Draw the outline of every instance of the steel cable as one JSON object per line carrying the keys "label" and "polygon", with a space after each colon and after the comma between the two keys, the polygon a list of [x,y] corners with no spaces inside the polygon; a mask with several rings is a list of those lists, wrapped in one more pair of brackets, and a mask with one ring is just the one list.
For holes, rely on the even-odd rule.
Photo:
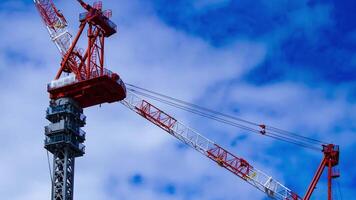
{"label": "steel cable", "polygon": [[[174,101],[180,104],[181,104],[207,112],[227,118],[245,123],[251,125],[260,127],[261,124],[260,124],[253,122],[240,118],[216,111],[194,104],[175,98],[150,90],[131,84],[125,84],[130,87],[149,93],[167,99]],[[269,132],[273,132],[277,134],[289,135],[291,137],[296,137],[308,143],[318,144],[319,145],[326,144],[328,143],[322,141],[310,138],[294,133],[271,126],[265,126],[267,127],[265,128],[269,130]]]}
{"label": "steel cable", "polygon": [[[225,119],[222,118],[197,109],[191,107],[186,105],[190,103],[188,103],[184,105],[181,105],[161,98],[144,92],[129,88],[129,90],[137,94],[154,100],[171,106],[180,109],[202,116],[225,124],[229,125],[255,133],[260,134],[261,134],[260,130],[255,129],[235,122]],[[281,134],[269,131],[266,131],[266,132],[265,136],[282,141],[291,143],[296,145],[314,150],[320,151],[320,146],[319,148],[307,143],[304,141],[297,140],[296,138],[292,138],[289,136],[281,135]],[[255,123],[248,123],[251,125],[258,125]],[[205,111],[209,109],[204,109]],[[216,113],[220,113],[218,112],[213,112]],[[227,117],[225,118],[229,118],[231,117]]]}
{"label": "steel cable", "polygon": [[51,181],[52,185],[53,183],[53,175],[52,174],[50,161],[49,156],[48,150],[46,151],[47,155],[47,159],[48,163],[49,173]]}

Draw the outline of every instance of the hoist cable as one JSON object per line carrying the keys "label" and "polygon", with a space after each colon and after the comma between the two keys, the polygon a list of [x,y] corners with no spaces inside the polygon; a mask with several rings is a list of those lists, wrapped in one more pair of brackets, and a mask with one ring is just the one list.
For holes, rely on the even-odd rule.
{"label": "hoist cable", "polygon": [[50,160],[48,150],[46,151],[47,155],[47,160],[48,164],[49,174],[51,181],[52,185],[53,183],[53,175],[52,174]]}
{"label": "hoist cable", "polygon": [[[249,131],[254,133],[261,134],[261,131],[247,126],[243,125],[237,123],[208,113],[182,105],[151,95],[144,92],[133,90],[135,89],[128,89],[133,92],[135,92],[134,93],[154,100],[171,106],[177,108],[202,116],[219,122]],[[288,142],[296,145],[314,150],[321,151],[319,150],[321,149],[311,145],[312,144],[307,144],[303,141],[298,141],[297,139],[289,137],[268,131],[267,130],[265,134],[264,135],[268,137],[286,142]]]}
{"label": "hoist cable", "polygon": [[[223,116],[221,117],[227,118],[241,122],[246,123],[246,124],[260,127],[261,125],[257,123],[253,122],[233,116],[229,115],[216,111],[194,104],[183,101],[163,94],[140,87],[130,84],[125,84],[128,86],[135,91],[138,92],[137,90],[142,90],[139,92],[146,92],[156,96],[158,96],[178,103],[193,108],[216,115]],[[305,142],[312,143],[320,145],[323,144],[327,144],[326,142],[322,142],[322,141],[310,138],[294,133],[270,126],[266,126],[266,129],[277,134],[288,135],[290,136],[288,137],[296,137]]]}

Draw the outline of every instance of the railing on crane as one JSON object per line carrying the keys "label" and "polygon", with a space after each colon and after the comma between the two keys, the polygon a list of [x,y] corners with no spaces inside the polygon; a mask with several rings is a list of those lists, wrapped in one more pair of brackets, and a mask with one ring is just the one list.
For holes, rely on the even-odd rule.
{"label": "railing on crane", "polygon": [[[80,29],[72,42],[72,37],[67,28],[68,24],[62,13],[57,9],[52,0],[33,0],[44,23],[52,41],[54,42],[62,56],[61,66],[54,80],[47,87],[52,99],[64,97],[71,97],[83,108],[107,102],[123,101],[120,102],[127,107],[164,130],[181,141],[193,148],[226,169],[263,192],[273,199],[286,200],[301,200],[302,198],[274,179],[251,165],[245,160],[236,156],[193,130],[145,100],[126,90],[126,86],[119,76],[104,68],[104,38],[117,33],[117,26],[109,19],[112,14],[111,10],[102,10],[102,2],[97,2],[92,6],[81,0],[77,0],[87,12],[80,13]],[[169,104],[211,119],[256,133],[261,135],[315,150],[319,150],[314,144],[321,144],[324,157],[303,199],[309,200],[319,179],[325,168],[328,168],[328,200],[331,200],[331,180],[340,176],[340,173],[333,168],[339,163],[339,147],[333,144],[329,144],[292,133],[276,128],[262,124],[258,124],[203,108],[183,101],[168,97],[170,99],[188,106],[187,107],[171,102]],[[77,47],[77,42],[88,24],[88,49],[84,51]],[[250,127],[229,121],[225,117],[259,127],[258,131]],[[64,71],[70,76],[60,77]],[[84,151],[84,147],[81,143],[79,149]],[[85,137],[85,132],[79,132],[81,136]],[[46,140],[48,144],[57,140]],[[209,110],[210,114],[204,113]],[[148,97],[152,96],[142,93]]]}
{"label": "railing on crane", "polygon": [[[104,48],[105,38],[109,37],[117,32],[117,26],[109,18],[113,13],[109,10],[102,11],[102,2],[97,2],[92,6],[80,0],[78,1],[86,11],[78,16],[80,24],[79,29],[73,41],[71,41],[71,36],[68,32],[67,27],[67,22],[64,17],[55,6],[52,0],[34,0],[36,6],[46,27],[50,34],[51,38],[58,48],[62,56],[62,60],[61,65],[53,81],[48,84],[47,90],[50,94],[50,99],[56,99],[64,97],[71,97],[75,101],[79,103],[82,108],[88,107],[108,102],[109,103],[122,100],[126,94],[125,86],[119,75],[110,71],[104,67]],[[78,42],[87,26],[87,38],[88,44],[86,51],[78,47]]]}

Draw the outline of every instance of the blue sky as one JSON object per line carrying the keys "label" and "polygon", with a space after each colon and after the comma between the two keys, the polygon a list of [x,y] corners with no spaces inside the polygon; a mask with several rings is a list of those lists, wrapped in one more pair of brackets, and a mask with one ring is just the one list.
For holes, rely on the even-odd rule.
{"label": "blue sky", "polygon": [[[156,0],[146,1],[104,0],[104,6],[113,9],[113,20],[119,25],[119,34],[108,39],[106,61],[108,68],[119,73],[125,81],[175,97],[257,122],[265,123],[325,141],[340,144],[341,152],[340,164],[341,178],[336,181],[340,186],[343,199],[350,199],[356,195],[356,177],[354,153],[356,149],[356,78],[356,29],[355,14],[356,2],[349,0],[334,1],[304,0],[293,1],[287,0],[256,1],[242,0],[191,0],[172,1]],[[266,199],[263,194],[189,148],[182,148],[179,142],[118,104],[107,104],[87,109],[88,125],[84,128],[87,133],[87,154],[76,161],[75,199],[125,199],[198,200]],[[0,144],[0,192],[4,199],[21,200],[50,199],[50,182],[46,157],[43,147],[43,127],[47,124],[44,112],[49,102],[45,86],[55,75],[60,59],[55,47],[51,42],[31,1],[5,1],[0,2],[0,25],[2,29],[0,41],[0,85],[2,111],[0,133],[2,137]],[[238,155],[247,159],[253,165],[271,175],[299,194],[303,195],[321,159],[322,154],[247,133],[193,116],[187,113],[158,104],[182,121]],[[71,33],[75,33],[78,25],[77,15],[82,9],[73,1],[59,1],[54,1],[69,20]],[[326,199],[326,180],[323,176],[312,199]]]}

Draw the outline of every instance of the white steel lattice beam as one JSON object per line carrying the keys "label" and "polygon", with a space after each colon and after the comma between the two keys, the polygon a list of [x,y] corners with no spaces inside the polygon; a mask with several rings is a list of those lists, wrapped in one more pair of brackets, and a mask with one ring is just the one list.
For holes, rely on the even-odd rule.
{"label": "white steel lattice beam", "polygon": [[234,155],[197,132],[183,124],[169,115],[143,99],[128,91],[127,92],[127,96],[121,103],[125,106],[161,128],[184,143],[206,156],[242,179],[256,188],[265,193],[272,199],[285,200],[301,200],[301,198],[296,194],[276,180],[250,165],[247,161]]}
{"label": "white steel lattice beam", "polygon": [[67,22],[64,17],[57,9],[52,1],[53,0],[33,0],[40,15],[49,33],[51,39],[55,44],[62,56],[65,55],[69,48],[72,42],[71,39],[72,37],[67,28]]}

